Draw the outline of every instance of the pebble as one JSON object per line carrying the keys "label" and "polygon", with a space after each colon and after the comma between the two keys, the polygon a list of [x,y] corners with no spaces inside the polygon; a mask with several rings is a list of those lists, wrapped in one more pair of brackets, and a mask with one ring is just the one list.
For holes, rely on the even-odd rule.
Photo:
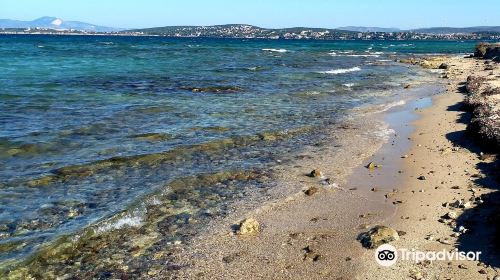
{"label": "pebble", "polygon": [[316,187],[312,186],[312,187],[307,188],[309,189],[304,190],[304,194],[308,196],[312,196],[313,195],[320,190]]}
{"label": "pebble", "polygon": [[452,219],[456,219],[458,216],[456,212],[452,211],[451,211],[447,213],[446,216],[447,218]]}
{"label": "pebble", "polygon": [[373,162],[370,162],[366,167],[366,168],[371,169],[379,168],[382,166]]}
{"label": "pebble", "polygon": [[315,169],[311,171],[309,175],[309,177],[320,177],[322,176],[322,172],[318,169]]}
{"label": "pebble", "polygon": [[426,180],[426,177],[424,176],[420,176],[416,179],[421,180]]}

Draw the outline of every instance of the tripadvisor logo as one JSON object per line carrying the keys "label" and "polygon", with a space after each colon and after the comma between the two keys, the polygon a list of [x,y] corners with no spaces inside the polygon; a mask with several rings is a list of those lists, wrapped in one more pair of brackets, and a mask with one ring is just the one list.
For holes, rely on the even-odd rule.
{"label": "tripadvisor logo", "polygon": [[478,261],[481,253],[480,251],[473,252],[473,251],[466,252],[460,251],[457,249],[450,251],[444,249],[440,251],[418,251],[414,249],[409,250],[405,248],[396,249],[395,247],[389,244],[385,244],[378,247],[375,252],[375,259],[378,264],[382,266],[391,266],[395,264],[398,259],[405,261],[413,261],[417,263],[423,261],[454,261],[452,260],[461,261]]}

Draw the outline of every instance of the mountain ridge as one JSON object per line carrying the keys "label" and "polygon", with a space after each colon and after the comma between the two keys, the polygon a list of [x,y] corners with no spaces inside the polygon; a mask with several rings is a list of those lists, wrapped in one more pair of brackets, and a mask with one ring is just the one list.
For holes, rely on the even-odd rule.
{"label": "mountain ridge", "polygon": [[111,27],[101,26],[79,21],[66,21],[60,18],[54,17],[44,16],[31,21],[27,21],[7,19],[0,19],[0,28],[42,28],[60,30],[77,30],[81,31],[104,32],[114,32],[124,30],[121,28],[117,28]]}

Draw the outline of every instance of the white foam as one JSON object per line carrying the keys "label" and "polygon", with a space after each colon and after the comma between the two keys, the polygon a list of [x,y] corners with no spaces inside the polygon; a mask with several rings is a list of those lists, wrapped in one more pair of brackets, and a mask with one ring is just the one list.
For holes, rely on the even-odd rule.
{"label": "white foam", "polygon": [[360,54],[350,54],[346,52],[338,52],[342,54],[338,54],[334,52],[330,52],[329,55],[333,56],[346,57],[380,57],[380,54],[379,53]]}
{"label": "white foam", "polygon": [[400,100],[398,101],[393,102],[383,105],[383,106],[381,110],[378,112],[384,112],[394,107],[406,105],[406,101],[404,100]]}
{"label": "white foam", "polygon": [[342,85],[345,86],[349,88],[353,87],[355,84],[353,83],[346,83]]}
{"label": "white foam", "polygon": [[351,68],[337,69],[325,71],[321,71],[317,73],[324,74],[342,74],[352,72],[360,71],[362,69],[359,67],[353,67]]}
{"label": "white foam", "polygon": [[262,51],[266,51],[273,52],[284,53],[288,51],[285,49],[275,49],[265,48],[263,49],[262,50]]}
{"label": "white foam", "polygon": [[141,216],[135,216],[127,215],[115,221],[106,223],[102,225],[97,228],[97,233],[101,233],[118,229],[122,228],[126,226],[135,227],[139,227],[142,223],[143,220]]}

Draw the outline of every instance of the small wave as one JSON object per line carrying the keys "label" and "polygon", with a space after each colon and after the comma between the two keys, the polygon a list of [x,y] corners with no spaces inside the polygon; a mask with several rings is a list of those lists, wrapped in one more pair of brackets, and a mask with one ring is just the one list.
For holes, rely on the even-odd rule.
{"label": "small wave", "polygon": [[391,128],[385,127],[381,127],[380,130],[376,131],[374,134],[378,137],[380,137],[383,141],[387,142],[390,138],[390,136],[396,134],[395,130]]}
{"label": "small wave", "polygon": [[273,52],[284,53],[288,51],[285,49],[275,49],[269,48],[265,48],[261,50],[264,51]]}
{"label": "small wave", "polygon": [[406,103],[406,101],[404,100],[400,100],[398,101],[397,101],[382,105],[380,110],[376,111],[379,112],[385,112],[391,109],[392,108],[405,105]]}
{"label": "small wave", "polygon": [[40,45],[36,46],[39,48],[44,48],[46,46]]}
{"label": "small wave", "polygon": [[360,71],[362,69],[359,67],[353,67],[351,68],[337,69],[325,71],[316,72],[318,73],[323,74],[342,74],[352,72]]}
{"label": "small wave", "polygon": [[342,85],[349,88],[350,88],[356,85],[354,84],[356,83],[346,83]]}
{"label": "small wave", "polygon": [[115,221],[111,222],[105,223],[97,228],[97,233],[101,233],[119,229],[125,227],[125,226],[134,227],[138,227],[142,224],[143,220],[144,219],[140,216],[131,215],[127,215]]}
{"label": "small wave", "polygon": [[393,60],[387,59],[380,59],[376,61],[380,62],[390,62]]}
{"label": "small wave", "polygon": [[380,54],[377,52],[378,53],[361,54],[338,54],[334,52],[330,52],[329,55],[333,56],[352,57],[380,57]]}

